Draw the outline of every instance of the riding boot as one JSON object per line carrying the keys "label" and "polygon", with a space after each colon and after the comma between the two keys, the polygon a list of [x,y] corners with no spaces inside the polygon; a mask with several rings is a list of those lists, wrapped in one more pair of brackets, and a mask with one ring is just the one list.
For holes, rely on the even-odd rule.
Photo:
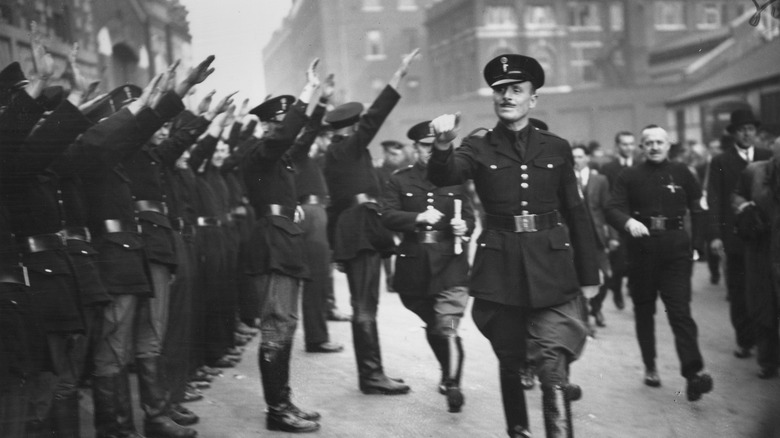
{"label": "riding boot", "polygon": [[289,372],[291,356],[292,343],[285,343],[282,348],[282,363],[284,363],[282,381],[284,385],[281,392],[282,401],[288,405],[290,410],[298,417],[305,420],[316,421],[320,419],[321,415],[317,412],[303,409],[293,404],[291,400],[292,392],[289,383]]}
{"label": "riding boot", "polygon": [[429,341],[434,349],[434,353],[439,360],[443,374],[443,378],[442,382],[445,388],[444,393],[447,397],[448,408],[449,412],[460,412],[461,408],[464,403],[464,397],[461,390],[460,385],[464,355],[461,338],[455,335],[429,335]]}
{"label": "riding boot", "polygon": [[382,363],[376,320],[362,321],[353,319],[352,323],[353,339],[358,370],[360,390],[365,394],[374,394],[395,395],[409,393],[410,387],[394,379],[389,378],[384,374]]}
{"label": "riding boot", "polygon": [[[438,362],[442,364],[447,360],[447,354],[446,350],[441,347],[440,336],[429,333],[426,333],[426,337],[429,344]],[[445,379],[446,379],[444,366],[442,365],[441,372],[441,376],[440,381],[438,385],[438,390],[440,394],[445,395],[446,391]]]}
{"label": "riding boot", "polygon": [[571,397],[567,385],[548,385],[546,384],[542,386],[542,400],[543,414],[546,433],[547,438],[573,438],[573,427],[571,415]]}
{"label": "riding boot", "polygon": [[288,387],[289,373],[289,353],[291,345],[285,346],[271,342],[263,342],[260,347],[258,360],[265,400],[268,406],[268,411],[266,417],[266,429],[274,431],[282,431],[292,433],[300,433],[313,432],[319,429],[319,424],[313,421],[299,417],[289,402],[289,391]]}
{"label": "riding boot", "polygon": [[198,433],[193,429],[180,426],[167,415],[168,409],[168,394],[162,389],[160,372],[161,359],[158,355],[153,357],[137,358],[136,363],[139,382],[139,393],[142,407],[145,413],[144,428],[145,434],[150,438],[184,438],[195,437]]}
{"label": "riding boot", "polygon": [[53,422],[53,426],[57,437],[62,438],[80,438],[79,417],[78,393],[74,393],[64,397],[55,395],[52,404],[51,414]]}
{"label": "riding boot", "polygon": [[508,370],[500,369],[500,382],[504,411],[508,429],[507,430],[510,437],[517,437],[530,436],[528,417],[525,395],[522,382],[520,370],[514,369]]}

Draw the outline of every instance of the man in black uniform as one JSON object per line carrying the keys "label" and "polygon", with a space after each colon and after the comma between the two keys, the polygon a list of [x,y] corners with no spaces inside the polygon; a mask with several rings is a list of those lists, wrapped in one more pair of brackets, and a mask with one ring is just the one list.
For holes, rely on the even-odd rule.
{"label": "man in black uniform", "polygon": [[383,191],[382,202],[382,223],[391,230],[403,233],[403,239],[396,251],[394,286],[405,307],[415,313],[425,322],[427,339],[443,371],[439,390],[446,395],[450,412],[460,412],[464,399],[460,387],[461,374],[464,355],[463,348],[457,329],[468,300],[467,280],[468,276],[468,239],[474,228],[474,215],[468,196],[462,186],[437,187],[426,179],[426,168],[431,152],[433,136],[429,129],[430,120],[412,126],[407,135],[414,143],[418,157],[416,163],[396,171],[389,179]]}
{"label": "man in black uniform", "polygon": [[471,275],[470,292],[474,296],[473,317],[478,328],[490,341],[499,360],[501,387],[508,434],[512,437],[530,436],[522,377],[525,362],[527,336],[546,353],[537,364],[544,377],[542,383],[545,426],[549,435],[571,431],[570,417],[563,425],[559,405],[573,399],[568,390],[568,364],[583,346],[587,331],[581,319],[580,295],[581,285],[587,296],[595,295],[599,278],[593,229],[574,175],[572,152],[568,142],[548,132],[533,128],[528,120],[530,110],[536,106],[537,98],[536,90],[544,85],[544,70],[534,58],[516,54],[506,54],[494,58],[485,67],[484,78],[493,91],[494,110],[499,120],[495,128],[482,135],[469,135],[458,149],[453,150],[451,143],[457,135],[460,115],[442,115],[430,123],[437,136],[428,166],[428,178],[438,186],[460,184],[471,178],[486,211],[485,229],[480,237]]}
{"label": "man in black uniform", "polygon": [[329,113],[325,120],[336,130],[348,131],[346,135],[335,135],[326,155],[325,177],[331,194],[331,204],[328,208],[329,237],[334,251],[334,260],[343,264],[349,286],[353,310],[352,331],[361,391],[366,394],[406,394],[409,390],[408,386],[386,376],[383,370],[376,319],[378,304],[381,257],[389,255],[394,244],[391,233],[380,224],[378,200],[380,189],[374,170],[368,146],[386,118],[400,98],[398,87],[417,51],[417,49],[403,60],[401,65],[385,88],[376,99],[366,114],[361,117],[362,105],[355,102],[342,105]]}
{"label": "man in black uniform", "polygon": [[675,343],[681,365],[681,373],[687,380],[687,399],[694,402],[713,388],[712,378],[702,371],[704,364],[697,342],[697,328],[690,311],[692,256],[689,234],[683,228],[683,219],[687,212],[700,209],[701,189],[690,170],[683,164],[668,160],[670,145],[667,132],[657,125],[650,125],[641,131],[641,144],[646,160],[637,166],[624,170],[616,179],[607,208],[607,221],[614,227],[629,234],[626,239],[629,261],[628,272],[630,293],[634,304],[637,335],[645,368],[645,384],[656,388],[662,384],[656,368],[654,318],[657,296],[662,298],[675,339]]}

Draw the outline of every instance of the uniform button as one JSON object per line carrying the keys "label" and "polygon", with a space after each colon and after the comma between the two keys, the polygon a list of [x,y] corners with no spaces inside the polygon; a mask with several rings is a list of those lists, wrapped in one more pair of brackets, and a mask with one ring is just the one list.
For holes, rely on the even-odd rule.
{"label": "uniform button", "polygon": [[427,202],[429,203],[433,203],[434,201],[434,200],[429,198],[428,200],[427,198]]}
{"label": "uniform button", "polygon": [[432,205],[430,205],[426,207],[428,208],[426,209],[432,210],[430,209],[434,209],[434,207]]}
{"label": "uniform button", "polygon": [[564,246],[568,247],[571,245],[569,243],[565,243]]}
{"label": "uniform button", "polygon": [[547,164],[547,168],[553,168],[553,164],[549,163]]}
{"label": "uniform button", "polygon": [[428,195],[427,196],[431,197],[435,195],[434,194],[430,192],[426,194]]}
{"label": "uniform button", "polygon": [[412,197],[414,195],[411,193],[406,193],[407,198],[408,197]]}
{"label": "uniform button", "polygon": [[83,250],[80,252],[85,255],[88,255],[88,252]]}
{"label": "uniform button", "polygon": [[528,188],[529,184],[528,186],[528,183],[523,182],[522,184],[521,182],[521,188]]}
{"label": "uniform button", "polygon": [[481,247],[485,247],[485,243],[480,243],[479,246]]}
{"label": "uniform button", "polygon": [[127,244],[123,244],[122,246],[126,248],[127,248],[131,247]]}
{"label": "uniform button", "polygon": [[521,174],[521,178],[524,180],[527,180],[529,177],[529,175],[527,174]]}
{"label": "uniform button", "polygon": [[454,194],[453,193],[449,193],[446,195],[450,196],[454,196]]}
{"label": "uniform button", "polygon": [[52,270],[50,269],[45,269],[43,270],[47,273],[52,273]]}
{"label": "uniform button", "polygon": [[521,170],[527,170],[528,166],[524,164],[520,166]]}
{"label": "uniform button", "polygon": [[521,213],[523,215],[528,215],[529,213],[530,212],[526,210],[522,210]]}
{"label": "uniform button", "polygon": [[399,254],[399,257],[406,257],[406,254]]}
{"label": "uniform button", "polygon": [[521,206],[525,207],[526,206],[528,205],[528,201],[521,201]]}
{"label": "uniform button", "polygon": [[429,226],[426,226],[426,230],[432,230],[432,226],[431,225],[427,225]]}
{"label": "uniform button", "polygon": [[497,169],[497,166],[493,164],[494,165],[490,165],[490,168],[493,169]]}

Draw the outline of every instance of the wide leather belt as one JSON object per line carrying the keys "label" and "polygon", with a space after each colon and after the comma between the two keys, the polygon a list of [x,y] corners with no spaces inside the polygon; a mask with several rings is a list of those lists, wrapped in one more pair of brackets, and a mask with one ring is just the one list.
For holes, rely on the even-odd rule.
{"label": "wide leather belt", "polygon": [[222,221],[216,217],[197,217],[197,226],[202,227],[218,227],[222,225]]}
{"label": "wide leather belt", "polygon": [[64,235],[60,233],[50,233],[46,234],[42,234],[25,237],[21,240],[21,245],[24,251],[28,253],[34,253],[46,251],[62,249],[66,247],[66,243]]}
{"label": "wide leather belt", "polygon": [[416,232],[416,238],[418,243],[427,244],[436,243],[444,241],[452,237],[452,235],[450,232],[443,230],[421,230]]}
{"label": "wide leather belt", "polygon": [[649,230],[654,231],[679,230],[683,229],[684,221],[682,217],[674,217],[670,218],[662,216],[652,216],[648,217],[641,217],[635,218],[648,227]]}
{"label": "wide leather belt", "polygon": [[541,214],[534,214],[510,216],[501,216],[486,214],[486,228],[497,230],[510,231],[519,233],[534,232],[553,228],[561,223],[561,219],[557,210]]}
{"label": "wide leather belt", "polygon": [[196,229],[194,225],[189,224],[181,217],[176,217],[174,218],[169,218],[172,228],[183,235],[187,236],[191,236],[195,234]]}
{"label": "wide leather belt", "polygon": [[282,216],[287,218],[293,220],[295,216],[295,208],[284,206],[277,204],[266,204],[261,209],[261,214],[264,216]]}
{"label": "wide leather belt", "polygon": [[353,199],[356,204],[373,203],[374,203],[378,204],[379,202],[374,196],[366,194],[367,193],[359,193],[355,195],[354,194]]}
{"label": "wide leather belt", "polygon": [[59,233],[63,234],[66,240],[77,240],[89,243],[91,242],[91,233],[87,227],[77,227],[66,227]]}
{"label": "wide leather belt", "polygon": [[328,197],[324,196],[314,195],[304,195],[299,198],[299,203],[303,205],[328,205]]}
{"label": "wide leather belt", "polygon": [[102,226],[102,231],[105,233],[113,233],[124,232],[141,233],[140,225],[133,220],[109,219],[103,221]]}
{"label": "wide leather belt", "polygon": [[161,201],[145,200],[134,201],[134,209],[139,212],[146,211],[151,211],[159,213],[168,216],[168,208],[166,203]]}
{"label": "wide leather belt", "polygon": [[26,266],[5,266],[0,268],[0,283],[5,283],[25,285],[29,287],[29,278]]}

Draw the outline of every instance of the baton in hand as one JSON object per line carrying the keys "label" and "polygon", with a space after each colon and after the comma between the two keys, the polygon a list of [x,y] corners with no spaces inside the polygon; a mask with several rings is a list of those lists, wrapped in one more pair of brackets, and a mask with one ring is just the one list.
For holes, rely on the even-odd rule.
{"label": "baton in hand", "polygon": [[[461,220],[462,201],[459,199],[454,199],[454,219]],[[461,254],[463,250],[462,245],[462,240],[461,236],[455,236],[454,243],[454,253],[457,255]]]}

